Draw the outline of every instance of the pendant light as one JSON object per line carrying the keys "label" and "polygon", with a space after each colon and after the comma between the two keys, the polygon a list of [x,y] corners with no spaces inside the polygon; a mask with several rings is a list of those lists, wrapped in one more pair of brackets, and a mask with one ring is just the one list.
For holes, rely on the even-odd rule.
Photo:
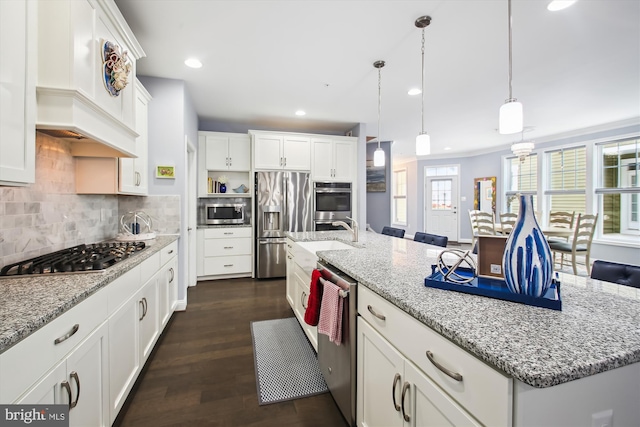
{"label": "pendant light", "polygon": [[527,156],[531,153],[534,148],[534,141],[524,141],[524,129],[522,131],[521,141],[517,143],[513,143],[511,147],[512,153],[519,158],[520,162],[524,162]]}
{"label": "pendant light", "polygon": [[385,154],[384,150],[380,147],[381,139],[380,126],[381,104],[381,68],[385,66],[385,61],[379,60],[375,62],[374,61],[373,66],[378,69],[378,130],[377,134],[378,146],[374,153],[374,166],[379,167],[385,166]]}
{"label": "pendant light", "polygon": [[512,97],[512,27],[511,0],[508,0],[508,19],[509,49],[509,64],[508,73],[509,97],[501,107],[499,113],[499,134],[510,134],[522,132],[523,128],[523,109],[522,104]]}
{"label": "pendant light", "polygon": [[422,42],[421,53],[422,57],[421,88],[422,92],[421,97],[421,133],[416,138],[416,155],[419,156],[429,155],[431,150],[430,137],[424,130],[424,93],[425,91],[424,86],[425,62],[424,58],[425,50],[425,28],[431,23],[431,17],[427,16],[422,16],[415,21],[415,26],[422,29]]}

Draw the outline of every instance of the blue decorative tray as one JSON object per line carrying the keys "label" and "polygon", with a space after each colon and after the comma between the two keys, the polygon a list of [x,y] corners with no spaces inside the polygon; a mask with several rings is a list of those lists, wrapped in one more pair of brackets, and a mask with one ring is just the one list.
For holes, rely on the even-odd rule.
{"label": "blue decorative tray", "polygon": [[[535,297],[527,295],[513,293],[508,289],[505,280],[482,277],[476,277],[469,283],[461,284],[450,282],[443,280],[443,276],[437,269],[437,265],[432,265],[432,274],[425,278],[425,286],[446,290],[450,290],[493,298],[561,311],[562,307],[560,292],[560,282],[554,278],[551,285],[543,297]],[[462,276],[473,277],[473,271],[466,268],[459,267],[456,271],[458,275]]]}

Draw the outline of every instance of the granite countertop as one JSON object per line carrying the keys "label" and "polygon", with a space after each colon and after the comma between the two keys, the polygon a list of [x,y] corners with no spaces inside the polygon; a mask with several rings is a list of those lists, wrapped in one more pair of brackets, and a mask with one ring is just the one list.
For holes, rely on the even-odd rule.
{"label": "granite countertop", "polygon": [[107,269],[103,272],[54,275],[37,275],[25,277],[0,279],[0,294],[2,298],[0,302],[0,354],[82,301],[134,267],[150,257],[174,241],[178,240],[179,235],[165,235],[146,241],[146,249]]}
{"label": "granite countertop", "polygon": [[[534,387],[542,388],[556,385],[634,363],[640,362],[640,289],[567,274],[560,273],[562,288],[562,312],[484,297],[425,287],[424,278],[431,274],[431,268],[442,248],[370,232],[361,232],[358,247],[353,250],[318,251],[317,257],[339,269],[415,318],[476,356],[510,376]],[[351,234],[346,231],[328,231],[324,232],[288,233],[294,241],[335,240],[351,243]]]}

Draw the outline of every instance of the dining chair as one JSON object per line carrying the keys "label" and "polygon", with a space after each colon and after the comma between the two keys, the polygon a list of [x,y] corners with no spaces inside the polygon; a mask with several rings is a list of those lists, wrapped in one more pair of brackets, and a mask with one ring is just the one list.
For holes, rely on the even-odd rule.
{"label": "dining chair", "polygon": [[[561,211],[549,212],[549,226],[553,227],[566,228],[572,229],[574,225],[575,217],[575,211],[569,212]],[[548,240],[551,241],[568,241],[568,237],[553,237]]]}
{"label": "dining chair", "polygon": [[448,242],[448,236],[442,236],[428,233],[418,232],[414,233],[414,241],[425,243],[442,247],[446,247]]}
{"label": "dining chair", "polygon": [[561,269],[564,265],[564,255],[571,255],[573,270],[574,274],[577,275],[577,266],[576,262],[578,256],[585,256],[585,266],[588,274],[590,274],[590,251],[597,221],[597,215],[578,214],[575,230],[572,241],[549,241],[549,245],[553,255],[555,265],[556,252],[561,255]]}
{"label": "dining chair", "polygon": [[476,215],[476,213],[480,211],[478,210],[468,210],[469,217],[472,231],[472,247],[474,247],[477,239],[477,227],[475,219]]}
{"label": "dining chair", "polygon": [[504,235],[508,234],[512,231],[517,219],[517,214],[515,213],[505,212],[500,214],[500,222],[501,228],[500,232]]}
{"label": "dining chair", "polygon": [[405,230],[388,226],[384,226],[381,233],[387,235],[400,238],[404,238]]}
{"label": "dining chair", "polygon": [[640,266],[626,264],[622,264],[608,261],[596,260],[593,264],[591,271],[591,278],[605,281],[622,285],[633,286],[631,287],[640,288]]}
{"label": "dining chair", "polygon": [[486,212],[480,211],[476,213],[475,217],[477,233],[479,235],[496,235],[495,226],[495,218],[493,214]]}

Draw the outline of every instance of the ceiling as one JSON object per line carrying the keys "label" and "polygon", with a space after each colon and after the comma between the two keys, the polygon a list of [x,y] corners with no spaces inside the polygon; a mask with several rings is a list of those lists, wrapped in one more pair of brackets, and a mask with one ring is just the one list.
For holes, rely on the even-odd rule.
{"label": "ceiling", "polygon": [[[422,15],[432,16],[431,26],[426,27],[424,115],[425,129],[431,136],[433,156],[452,156],[502,149],[522,139],[522,135],[501,135],[497,132],[498,110],[508,96],[508,16],[506,0],[369,1],[363,0],[230,1],[206,0],[115,0],[147,55],[138,62],[138,74],[184,80],[201,122],[226,123],[232,127],[322,133],[344,133],[359,123],[365,123],[367,135],[376,136],[378,124],[378,71],[371,64],[383,59],[381,94],[381,140],[391,141],[394,161],[414,160],[414,141],[421,128],[421,96],[409,96],[406,91],[421,84],[421,32],[413,22]],[[640,2],[636,0],[581,0],[563,11],[549,12],[544,0],[513,0],[513,94],[524,106],[525,139],[540,139],[568,131],[640,117]],[[183,64],[188,57],[198,57],[204,65],[199,69],[190,69]],[[297,109],[306,110],[306,117],[294,116]]]}

